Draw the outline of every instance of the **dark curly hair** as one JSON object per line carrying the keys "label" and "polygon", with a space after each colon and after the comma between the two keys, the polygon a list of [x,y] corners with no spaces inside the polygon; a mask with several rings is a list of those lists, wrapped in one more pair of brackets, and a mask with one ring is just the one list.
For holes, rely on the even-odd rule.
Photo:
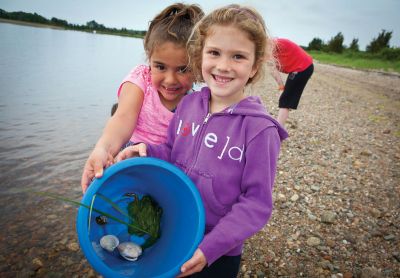
{"label": "dark curly hair", "polygon": [[202,18],[204,14],[201,8],[197,5],[189,5],[181,3],[176,3],[169,6],[162,11],[150,22],[149,27],[144,39],[144,48],[148,59],[150,58],[155,47],[166,42],[172,42],[185,47],[189,37],[195,24]]}

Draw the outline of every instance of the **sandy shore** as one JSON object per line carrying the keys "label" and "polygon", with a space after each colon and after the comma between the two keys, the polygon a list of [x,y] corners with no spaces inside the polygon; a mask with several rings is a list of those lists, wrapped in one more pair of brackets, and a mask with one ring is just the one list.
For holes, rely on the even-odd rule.
{"label": "sandy shore", "polygon": [[[396,75],[359,71],[320,64],[316,64],[315,71],[305,91],[298,110],[291,113],[287,127],[290,137],[283,143],[274,193],[275,207],[271,221],[265,228],[246,242],[240,277],[325,277],[330,278],[347,277],[400,277],[400,78]],[[7,204],[0,216],[2,227],[0,231],[0,277],[98,277],[79,249],[75,228],[76,208],[57,201],[30,195],[19,194],[0,197],[0,203]],[[76,173],[77,182],[64,182],[62,178],[48,182],[49,185],[58,184],[57,193],[67,197],[79,199],[80,195],[79,179],[80,173]],[[271,113],[276,115],[279,93],[266,88],[263,98]],[[267,88],[277,88],[271,79]]]}

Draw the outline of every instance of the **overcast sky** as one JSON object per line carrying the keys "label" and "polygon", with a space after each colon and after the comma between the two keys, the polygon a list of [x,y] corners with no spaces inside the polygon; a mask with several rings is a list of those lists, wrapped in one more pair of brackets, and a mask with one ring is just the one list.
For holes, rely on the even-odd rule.
{"label": "overcast sky", "polygon": [[[227,4],[236,3],[254,6],[262,14],[272,36],[288,38],[301,45],[307,46],[312,39],[317,37],[326,42],[339,32],[343,34],[345,39],[344,44],[349,45],[353,38],[358,38],[360,47],[363,51],[366,45],[384,29],[392,32],[391,46],[400,46],[400,21],[399,17],[400,5],[400,0],[335,0],[331,1],[315,0],[280,0],[238,1],[234,2],[225,0],[207,0],[203,1],[180,1],[187,3],[198,3],[207,13],[213,9]],[[35,12],[49,19],[53,17],[66,20],[70,23],[84,24],[92,19],[108,27],[147,30],[149,20],[165,7],[170,4],[179,1],[159,0],[136,1],[131,0],[31,0],[0,0],[0,8],[9,12],[14,11]]]}

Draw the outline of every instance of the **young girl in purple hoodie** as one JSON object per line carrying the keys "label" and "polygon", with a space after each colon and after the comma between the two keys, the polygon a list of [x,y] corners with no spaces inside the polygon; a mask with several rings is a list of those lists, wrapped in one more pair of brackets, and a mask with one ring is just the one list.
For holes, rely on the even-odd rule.
{"label": "young girl in purple hoodie", "polygon": [[179,105],[169,126],[167,142],[160,145],[140,144],[126,148],[117,157],[117,161],[134,156],[150,156],[160,158],[178,166],[192,179],[200,192],[206,213],[206,229],[204,237],[191,259],[184,263],[179,277],[191,275],[195,277],[237,277],[243,245],[245,240],[263,228],[270,218],[273,206],[272,193],[281,141],[287,137],[286,131],[266,111],[259,98],[254,96],[245,96],[244,91],[246,85],[256,82],[263,69],[263,62],[272,48],[272,39],[268,36],[262,17],[253,9],[237,5],[230,5],[211,12],[196,25],[188,45],[191,68],[198,80],[205,82],[207,86],[196,92],[184,97]]}

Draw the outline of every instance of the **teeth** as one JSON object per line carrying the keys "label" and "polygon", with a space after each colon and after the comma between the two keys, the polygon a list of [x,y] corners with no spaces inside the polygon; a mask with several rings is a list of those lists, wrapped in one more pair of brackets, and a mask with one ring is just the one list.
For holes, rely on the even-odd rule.
{"label": "teeth", "polygon": [[225,77],[216,75],[214,75],[214,77],[217,82],[226,83],[232,80],[232,78]]}
{"label": "teeth", "polygon": [[177,91],[180,89],[178,88],[169,88],[165,87],[164,86],[165,90],[170,91],[174,91],[172,92]]}

